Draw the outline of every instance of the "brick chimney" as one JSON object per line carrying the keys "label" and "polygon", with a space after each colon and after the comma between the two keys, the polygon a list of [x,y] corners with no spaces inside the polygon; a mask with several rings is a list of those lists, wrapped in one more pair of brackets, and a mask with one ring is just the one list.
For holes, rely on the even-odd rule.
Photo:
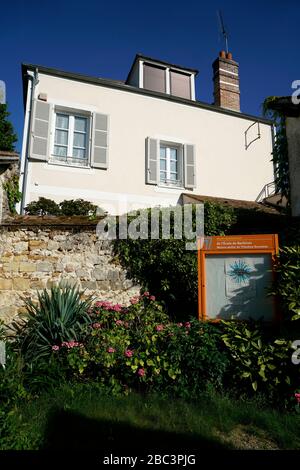
{"label": "brick chimney", "polygon": [[214,105],[224,108],[240,112],[240,99],[239,76],[239,64],[232,59],[232,54],[229,52],[221,51],[218,58],[213,62],[213,70],[214,74],[213,78],[214,84]]}

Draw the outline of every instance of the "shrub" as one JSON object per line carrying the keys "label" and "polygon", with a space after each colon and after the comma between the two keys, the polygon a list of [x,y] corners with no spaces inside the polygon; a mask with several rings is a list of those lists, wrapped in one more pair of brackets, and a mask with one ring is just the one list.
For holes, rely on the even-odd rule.
{"label": "shrub", "polygon": [[16,343],[20,347],[26,361],[29,362],[36,361],[43,357],[49,357],[53,347],[64,342],[75,341],[80,341],[84,331],[84,327],[90,320],[87,311],[91,305],[92,299],[81,300],[82,293],[75,287],[59,287],[55,286],[51,288],[50,293],[45,289],[40,293],[38,293],[38,302],[37,304],[28,299],[24,299],[27,312],[28,320],[20,324],[14,325],[17,334]]}
{"label": "shrub", "polygon": [[0,103],[0,150],[7,151],[14,151],[15,147],[15,143],[17,142],[17,136],[14,132],[13,126],[12,125],[8,118],[10,114],[7,110],[7,104]]}
{"label": "shrub", "polygon": [[[171,233],[171,239],[133,239],[117,240],[114,245],[114,250],[120,261],[126,267],[129,276],[141,284],[142,288],[151,292],[165,302],[169,314],[178,319],[186,319],[197,311],[197,257],[195,251],[186,250],[186,239],[175,239],[173,234],[174,220],[172,216],[170,221]],[[222,235],[226,233],[235,220],[232,208],[224,207],[210,202],[205,204],[205,235]],[[149,210],[141,211],[141,215],[147,217],[150,226]],[[162,232],[161,222],[163,210],[160,210],[160,235]],[[193,223],[195,226],[195,206],[193,206]],[[133,219],[129,215],[128,224]],[[184,318],[181,317],[184,312]]]}
{"label": "shrub", "polygon": [[63,343],[52,353],[61,363],[67,363],[79,379],[97,380],[110,387],[116,392],[128,389],[151,390],[163,392],[167,391],[180,396],[189,396],[194,395],[205,389],[209,383],[213,386],[221,386],[227,363],[227,357],[220,339],[220,335],[215,327],[194,321],[176,324],[171,323],[159,303],[146,292],[142,296],[131,299],[131,307],[124,307],[106,302],[96,302],[90,313],[92,324],[83,344]]}
{"label": "shrub", "polygon": [[39,197],[38,201],[34,201],[28,204],[25,208],[25,210],[26,214],[31,215],[43,216],[47,215],[51,215],[55,216],[60,215],[60,209],[58,205],[52,200],[43,197]]}
{"label": "shrub", "polygon": [[244,391],[249,394],[253,392],[259,391],[264,393],[268,396],[270,401],[275,400],[284,401],[291,397],[291,391],[299,386],[299,369],[291,363],[292,350],[290,341],[282,338],[274,338],[273,334],[268,335],[264,326],[258,323],[222,321],[224,328],[222,339],[227,348],[231,358],[231,375],[230,386],[238,388],[239,392]]}
{"label": "shrub", "polygon": [[25,210],[28,215],[35,215],[42,216],[46,215],[59,216],[59,215],[66,216],[86,216],[95,217],[98,210],[98,207],[89,202],[82,199],[72,200],[65,200],[58,204],[52,200],[42,197],[40,197],[38,201],[34,201],[30,203],[26,206]]}
{"label": "shrub", "polygon": [[92,204],[91,202],[85,201],[82,199],[78,199],[76,200],[65,200],[59,204],[60,208],[61,215],[70,216],[78,215],[85,216],[96,216],[97,206]]}
{"label": "shrub", "polygon": [[277,294],[280,298],[286,319],[299,320],[300,318],[300,245],[296,246],[286,247],[280,250],[280,255],[278,259],[278,263],[276,265],[277,278],[274,285],[274,294]]}

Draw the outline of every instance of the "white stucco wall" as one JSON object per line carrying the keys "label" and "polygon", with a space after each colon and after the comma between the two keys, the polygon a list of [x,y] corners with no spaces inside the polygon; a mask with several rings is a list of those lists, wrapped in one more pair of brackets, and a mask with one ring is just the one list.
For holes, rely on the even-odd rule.
{"label": "white stucco wall", "polygon": [[[147,206],[176,204],[182,192],[247,200],[254,200],[265,184],[273,181],[273,165],[271,161],[272,141],[271,126],[267,124],[260,124],[261,138],[245,150],[245,131],[253,121],[204,109],[144,95],[47,75],[40,73],[36,93],[47,93],[48,102],[63,106],[108,114],[110,118],[109,143],[109,165],[107,170],[74,168],[33,161],[29,162],[25,205],[41,196],[48,197],[57,201],[81,197],[97,204],[112,213],[123,212],[131,208]],[[196,177],[197,187],[192,191],[154,186],[145,184],[145,141],[147,137],[194,144],[196,151]]]}

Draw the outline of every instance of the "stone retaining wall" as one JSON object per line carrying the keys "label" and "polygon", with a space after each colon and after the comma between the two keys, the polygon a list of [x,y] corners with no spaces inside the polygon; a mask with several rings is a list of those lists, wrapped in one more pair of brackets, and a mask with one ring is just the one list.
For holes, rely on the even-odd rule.
{"label": "stone retaining wall", "polygon": [[25,312],[22,296],[36,298],[38,289],[49,288],[54,284],[61,283],[75,284],[86,290],[86,294],[96,294],[98,299],[109,300],[127,305],[130,298],[139,292],[139,286],[133,285],[132,281],[126,277],[126,273],[114,258],[111,243],[97,239],[95,227],[35,226],[17,227],[13,225],[0,226],[0,318],[7,323],[16,316]]}

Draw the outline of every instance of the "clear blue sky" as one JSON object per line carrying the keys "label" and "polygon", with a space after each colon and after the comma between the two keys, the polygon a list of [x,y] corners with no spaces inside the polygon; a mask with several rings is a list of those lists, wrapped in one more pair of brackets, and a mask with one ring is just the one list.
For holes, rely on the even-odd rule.
{"label": "clear blue sky", "polygon": [[241,93],[241,111],[256,115],[261,115],[261,104],[267,95],[291,95],[291,81],[300,79],[299,60],[299,30],[300,0],[253,0],[249,1],[217,0],[153,0],[149,1],[121,0],[104,1],[100,0],[3,0],[0,10],[0,46],[1,56],[0,79],[6,82],[7,98],[12,121],[19,137],[17,149],[21,148],[23,120],[23,105],[20,63],[27,62],[95,76],[125,80],[136,52],[200,70],[197,82],[197,99],[212,103],[212,71],[211,64],[223,47],[218,30],[216,11],[221,8],[229,33],[229,48],[240,65]]}

